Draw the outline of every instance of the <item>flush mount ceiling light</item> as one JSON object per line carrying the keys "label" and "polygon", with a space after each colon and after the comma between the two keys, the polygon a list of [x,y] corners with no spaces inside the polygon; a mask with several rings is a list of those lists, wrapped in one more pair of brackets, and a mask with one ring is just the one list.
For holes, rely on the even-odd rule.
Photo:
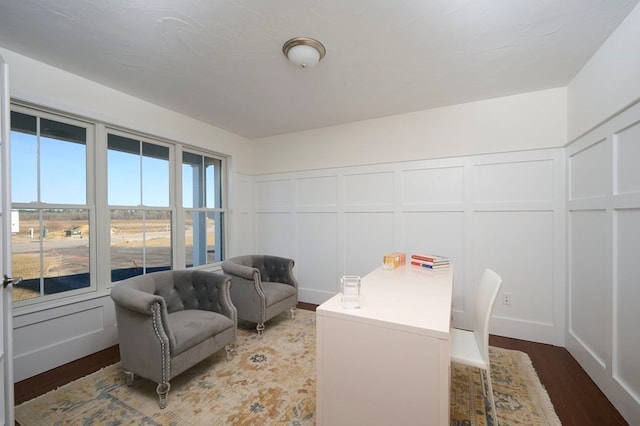
{"label": "flush mount ceiling light", "polygon": [[292,63],[303,68],[313,67],[325,56],[326,50],[322,43],[312,38],[300,37],[296,37],[285,42],[282,49],[285,56]]}

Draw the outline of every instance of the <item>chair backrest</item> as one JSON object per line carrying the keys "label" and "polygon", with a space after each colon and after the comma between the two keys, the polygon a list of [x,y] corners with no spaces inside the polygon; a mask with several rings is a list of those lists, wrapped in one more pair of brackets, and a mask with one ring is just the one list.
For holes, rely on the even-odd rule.
{"label": "chair backrest", "polygon": [[492,313],[493,307],[502,283],[502,278],[496,273],[490,269],[486,269],[483,274],[480,284],[477,290],[474,309],[474,320],[473,329],[476,340],[482,354],[484,360],[489,366],[489,353],[488,349],[489,331],[489,325]]}
{"label": "chair backrest", "polygon": [[264,282],[278,282],[292,285],[297,287],[297,282],[293,274],[292,270],[295,263],[293,259],[271,255],[242,255],[227,259],[222,263],[223,270],[228,263],[233,263],[253,268],[258,270],[260,280]]}

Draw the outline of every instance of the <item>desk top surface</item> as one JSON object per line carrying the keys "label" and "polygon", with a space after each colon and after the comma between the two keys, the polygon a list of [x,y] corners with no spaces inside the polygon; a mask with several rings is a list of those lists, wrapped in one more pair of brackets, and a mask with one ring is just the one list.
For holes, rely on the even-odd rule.
{"label": "desk top surface", "polygon": [[453,266],[443,270],[434,270],[407,265],[388,271],[380,267],[363,277],[361,283],[360,309],[343,309],[341,301],[341,293],[336,295],[317,308],[316,315],[356,321],[418,334],[422,334],[449,340],[451,319],[453,276]]}

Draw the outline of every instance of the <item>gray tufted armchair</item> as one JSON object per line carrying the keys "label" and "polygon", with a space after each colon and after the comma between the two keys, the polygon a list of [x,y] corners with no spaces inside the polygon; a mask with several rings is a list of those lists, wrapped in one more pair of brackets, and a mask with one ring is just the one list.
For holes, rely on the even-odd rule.
{"label": "gray tufted armchair", "polygon": [[257,323],[256,329],[260,337],[265,327],[265,322],[287,309],[291,310],[292,317],[294,316],[298,297],[298,284],[293,272],[294,260],[277,256],[263,255],[245,255],[226,259],[221,265],[224,273],[232,276],[231,298],[238,311],[239,319]]}
{"label": "gray tufted armchair", "polygon": [[158,383],[157,390],[160,408],[165,408],[170,387],[169,380],[223,348],[227,350],[227,360],[229,360],[234,344],[237,325],[237,312],[230,299],[230,278],[221,274],[195,270],[175,270],[150,273],[123,280],[114,286],[110,294],[115,306],[121,361],[128,385],[132,384],[135,374]]}

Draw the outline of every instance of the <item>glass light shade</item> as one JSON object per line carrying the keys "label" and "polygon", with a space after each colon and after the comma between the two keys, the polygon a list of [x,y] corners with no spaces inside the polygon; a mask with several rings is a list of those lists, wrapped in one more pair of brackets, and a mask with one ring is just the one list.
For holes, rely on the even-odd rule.
{"label": "glass light shade", "polygon": [[309,67],[313,67],[319,62],[320,58],[320,52],[312,46],[301,44],[290,48],[287,55],[289,61],[295,64],[304,68]]}

